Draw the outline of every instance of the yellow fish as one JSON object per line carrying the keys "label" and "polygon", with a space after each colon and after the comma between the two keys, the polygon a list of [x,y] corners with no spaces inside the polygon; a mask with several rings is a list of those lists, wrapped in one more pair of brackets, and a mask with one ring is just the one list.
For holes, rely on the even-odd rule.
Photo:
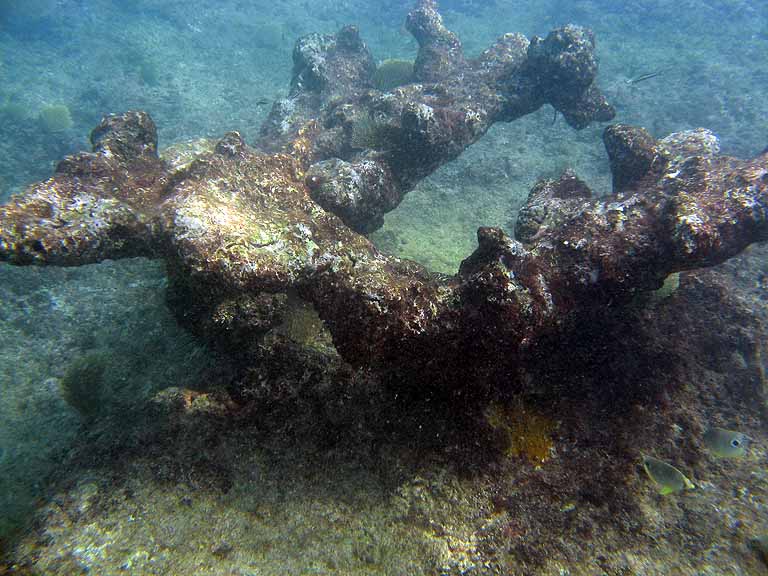
{"label": "yellow fish", "polygon": [[694,489],[695,485],[681,472],[673,466],[663,461],[650,456],[643,455],[643,467],[650,479],[657,484],[660,495],[667,495],[686,490]]}

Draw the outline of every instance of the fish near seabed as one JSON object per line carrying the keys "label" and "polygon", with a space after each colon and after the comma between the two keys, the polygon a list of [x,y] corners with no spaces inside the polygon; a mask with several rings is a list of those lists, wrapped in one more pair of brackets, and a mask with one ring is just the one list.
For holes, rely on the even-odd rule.
{"label": "fish near seabed", "polygon": [[666,495],[687,490],[694,489],[695,485],[679,470],[666,462],[647,455],[643,455],[643,467],[650,479],[656,484],[661,495]]}
{"label": "fish near seabed", "polygon": [[715,427],[712,427],[704,434],[703,441],[708,450],[713,453],[716,457],[723,458],[728,458],[743,457],[747,452],[748,448],[752,441],[752,438],[738,431],[733,431]]}

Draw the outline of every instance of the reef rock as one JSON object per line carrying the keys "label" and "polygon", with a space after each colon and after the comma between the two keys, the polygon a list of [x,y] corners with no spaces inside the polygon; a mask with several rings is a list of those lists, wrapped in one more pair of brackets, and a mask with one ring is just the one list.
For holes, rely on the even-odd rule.
{"label": "reef rock", "polygon": [[311,35],[299,40],[294,51],[294,69],[290,96],[275,103],[261,131],[258,147],[273,152],[291,144],[307,122],[315,121],[317,131],[309,142],[307,180],[312,197],[326,209],[342,217],[346,224],[359,232],[367,233],[381,227],[384,214],[396,207],[417,182],[457,156],[498,121],[512,121],[551,103],[574,128],[583,128],[591,122],[612,120],[614,111],[594,85],[597,69],[594,38],[590,31],[571,25],[552,31],[545,39],[536,37],[530,40],[519,34],[505,34],[476,59],[465,58],[459,38],[445,27],[433,0],[422,0],[409,15],[405,26],[420,44],[412,82],[385,92],[374,89],[374,62],[354,27],[345,27],[337,35]]}
{"label": "reef rock", "polygon": [[[358,230],[373,228],[411,186],[480,137],[493,122],[516,118],[550,102],[577,128],[594,119],[610,119],[612,111],[592,85],[596,71],[591,33],[571,26],[530,42],[519,35],[505,35],[476,61],[465,60],[457,36],[445,29],[432,1],[425,0],[408,16],[408,27],[421,45],[413,83],[382,94],[371,88],[372,61],[354,29],[346,28],[334,37],[310,36],[297,42],[292,96],[276,104],[256,148],[248,147],[238,133],[229,133],[210,150],[186,160],[158,157],[155,127],[147,113],[135,112],[108,117],[92,132],[93,151],[64,159],[51,179],[38,183],[0,208],[0,259],[18,264],[78,265],[109,258],[144,256],[166,259],[173,288],[172,303],[179,320],[223,350],[242,350],[279,321],[286,293],[297,294],[314,306],[326,324],[342,357],[352,365],[397,372],[405,377],[429,376],[431,382],[465,382],[464,375],[514,368],[532,346],[578,318],[631,300],[638,291],[655,290],[670,273],[720,263],[768,235],[766,217],[767,155],[744,161],[719,155],[706,132],[683,133],[658,142],[641,129],[612,125],[604,134],[614,178],[614,193],[598,199],[572,174],[536,186],[520,213],[516,239],[495,228],[480,228],[478,248],[451,278],[433,274],[416,264],[380,253]],[[354,150],[350,139],[361,114],[384,126],[381,149]]]}

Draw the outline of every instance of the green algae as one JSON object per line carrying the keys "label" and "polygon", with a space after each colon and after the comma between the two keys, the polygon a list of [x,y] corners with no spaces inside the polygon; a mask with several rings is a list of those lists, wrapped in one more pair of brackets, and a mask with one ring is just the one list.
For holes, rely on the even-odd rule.
{"label": "green algae", "polygon": [[680,274],[679,272],[673,273],[667,276],[664,281],[662,287],[652,292],[650,296],[652,301],[657,303],[673,296],[680,286]]}
{"label": "green algae", "polygon": [[47,106],[40,110],[38,117],[39,123],[44,130],[51,133],[62,132],[70,129],[74,124],[69,107],[63,104]]}
{"label": "green algae", "polygon": [[91,351],[73,360],[67,368],[60,382],[62,398],[86,420],[92,420],[96,418],[104,411],[109,392],[107,388],[105,374],[109,366],[109,355],[102,351]]}
{"label": "green algae", "polygon": [[373,76],[373,81],[374,85],[378,90],[385,91],[389,91],[397,87],[408,83],[413,80],[414,68],[414,62],[411,60],[397,59],[386,59],[379,64]]}
{"label": "green algae", "polygon": [[279,326],[275,328],[275,332],[284,335],[298,344],[324,351],[333,350],[333,341],[330,333],[312,305],[303,300],[296,293],[289,293],[284,322]]}
{"label": "green algae", "polygon": [[380,249],[398,256],[414,260],[434,271],[445,273],[455,273],[461,261],[477,247],[476,234],[477,228],[482,225],[502,224],[507,218],[508,203],[501,199],[509,193],[496,187],[485,188],[471,184],[462,189],[465,195],[441,182],[430,179],[420,185],[404,199],[399,209],[385,216],[385,224],[381,229],[371,234],[371,239]]}

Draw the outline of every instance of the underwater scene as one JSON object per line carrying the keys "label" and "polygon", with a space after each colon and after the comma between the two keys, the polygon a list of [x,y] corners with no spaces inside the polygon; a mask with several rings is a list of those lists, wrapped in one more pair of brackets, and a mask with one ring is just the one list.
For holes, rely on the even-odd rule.
{"label": "underwater scene", "polygon": [[768,575],[768,70],[768,2],[754,0],[0,0],[0,575],[723,576]]}

